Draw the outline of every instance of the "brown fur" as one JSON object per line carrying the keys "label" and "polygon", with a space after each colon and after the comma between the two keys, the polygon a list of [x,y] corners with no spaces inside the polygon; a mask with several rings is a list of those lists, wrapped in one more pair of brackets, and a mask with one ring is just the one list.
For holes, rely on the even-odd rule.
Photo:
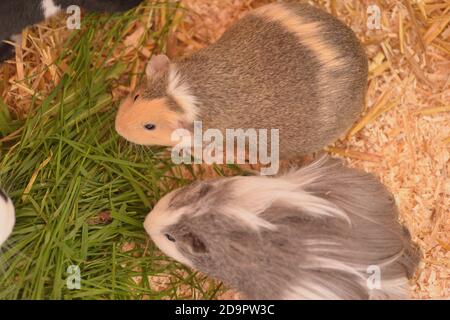
{"label": "brown fur", "polygon": [[[358,117],[363,107],[367,81],[368,63],[363,49],[351,29],[337,19],[322,11],[306,4],[274,4],[256,10],[235,23],[216,43],[186,58],[174,62],[171,66],[179,71],[180,82],[186,85],[197,103],[197,119],[202,120],[204,131],[210,128],[221,129],[280,129],[280,155],[284,158],[308,154],[321,149],[345,133]],[[168,67],[164,75],[159,67],[157,75],[150,77],[148,92],[143,97],[149,101],[170,95],[166,91],[169,84]],[[144,113],[134,112],[136,118],[156,119],[157,115],[149,111]],[[132,136],[145,135],[142,129],[136,129]],[[150,144],[154,144],[153,139],[138,139]],[[180,105],[182,110],[190,107],[186,105]],[[184,112],[178,112],[181,118],[185,117]]]}
{"label": "brown fur", "polygon": [[[171,110],[168,106],[168,100],[165,98],[156,99],[149,101],[139,98],[134,102],[130,95],[123,103],[118,113],[117,119],[121,119],[115,123],[116,131],[123,136],[132,136],[134,137],[129,139],[132,143],[141,144],[145,144],[148,139],[152,139],[155,145],[167,146],[172,144],[171,137],[171,133],[178,128],[178,123],[181,119],[176,111]],[[144,117],[136,117],[136,113],[145,113],[150,109],[156,117],[150,121],[158,127],[158,131],[149,131],[143,130],[142,134],[134,136],[132,134],[134,131],[139,130],[147,123]]]}

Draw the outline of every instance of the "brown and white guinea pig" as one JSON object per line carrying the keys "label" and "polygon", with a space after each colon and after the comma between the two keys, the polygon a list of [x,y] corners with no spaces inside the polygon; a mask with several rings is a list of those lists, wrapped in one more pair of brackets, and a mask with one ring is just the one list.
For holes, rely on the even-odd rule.
{"label": "brown and white guinea pig", "polygon": [[117,114],[116,131],[126,139],[136,144],[172,146],[178,144],[171,139],[172,132],[178,128],[192,130],[193,121],[202,121],[203,131],[211,128],[220,130],[231,129],[279,129],[280,144],[279,151],[283,158],[308,154],[319,150],[338,139],[357,119],[363,107],[368,75],[368,62],[364,50],[352,30],[339,20],[325,12],[306,4],[290,4],[276,3],[256,9],[238,21],[215,43],[185,58],[172,62],[164,55],[154,56],[146,67],[146,79],[142,87],[128,97],[122,104]]}
{"label": "brown and white guinea pig", "polygon": [[255,176],[226,178],[196,183],[174,191],[163,198],[147,217],[144,226],[155,243],[162,251],[180,262],[222,281],[226,284],[237,289],[248,299],[387,299],[406,298],[408,294],[408,279],[412,276],[420,258],[420,253],[411,240],[409,232],[398,223],[394,198],[378,180],[369,174],[345,167],[340,161],[323,158],[305,167],[277,177]]}

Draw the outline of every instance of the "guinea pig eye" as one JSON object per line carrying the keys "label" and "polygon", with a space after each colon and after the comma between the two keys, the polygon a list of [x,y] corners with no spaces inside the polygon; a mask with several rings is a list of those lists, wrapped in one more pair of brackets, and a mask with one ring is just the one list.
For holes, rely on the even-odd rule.
{"label": "guinea pig eye", "polygon": [[172,242],[176,242],[176,239],[169,234],[165,234],[165,236],[168,240]]}
{"label": "guinea pig eye", "polygon": [[141,96],[138,94],[136,94],[134,98],[134,102],[136,102],[136,100]]}
{"label": "guinea pig eye", "polygon": [[145,129],[150,131],[155,130],[156,126],[153,124],[146,124],[144,125]]}

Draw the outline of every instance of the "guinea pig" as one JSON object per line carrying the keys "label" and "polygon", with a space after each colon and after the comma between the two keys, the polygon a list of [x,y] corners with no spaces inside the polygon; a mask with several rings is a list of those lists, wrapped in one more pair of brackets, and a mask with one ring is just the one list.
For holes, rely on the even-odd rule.
{"label": "guinea pig", "polygon": [[152,57],[147,66],[145,80],[138,90],[125,99],[119,109],[115,124],[116,130],[122,137],[136,144],[149,145],[175,146],[178,142],[172,140],[171,135],[177,128],[192,131],[194,121],[201,121],[204,130],[217,129],[223,132],[227,129],[256,129],[279,130],[279,152],[281,157],[287,158],[309,154],[319,150],[336,140],[349,129],[361,113],[364,104],[368,73],[368,61],[364,49],[351,29],[330,14],[306,4],[273,3],[252,11],[229,28],[217,42],[187,57],[171,62],[168,57],[161,55]]}
{"label": "guinea pig", "polygon": [[11,233],[13,229],[15,222],[15,212],[14,207],[12,202],[4,192],[0,188],[0,246],[7,240]]}
{"label": "guinea pig", "polygon": [[342,163],[325,157],[305,167],[276,177],[256,176],[225,178],[201,182],[176,190],[163,197],[147,217],[144,224],[146,230],[156,245],[166,254],[184,264],[215,278],[236,289],[247,299],[398,299],[408,297],[408,279],[412,276],[420,258],[420,253],[411,239],[409,232],[398,223],[394,198],[378,180],[369,174],[345,167]]}
{"label": "guinea pig", "polygon": [[114,12],[127,10],[138,5],[143,0],[24,0],[4,1],[0,1],[0,62],[11,58],[14,54],[14,47],[3,42],[5,40],[16,42],[20,39],[19,35],[25,27],[38,23],[56,14],[61,10],[65,10],[72,5],[77,5],[84,8],[89,11],[98,12]]}

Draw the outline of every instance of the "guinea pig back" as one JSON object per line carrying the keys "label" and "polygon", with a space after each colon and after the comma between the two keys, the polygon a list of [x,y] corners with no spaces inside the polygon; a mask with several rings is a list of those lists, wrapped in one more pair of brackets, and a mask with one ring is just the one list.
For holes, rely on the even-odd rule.
{"label": "guinea pig back", "polygon": [[181,262],[222,281],[239,290],[248,299],[395,299],[408,297],[408,279],[412,276],[420,258],[420,253],[411,240],[409,232],[398,223],[394,198],[378,180],[369,174],[345,167],[340,161],[323,158],[307,166],[277,177],[238,177],[199,182],[174,191],[163,198],[146,218],[145,227],[150,236],[163,252]]}

